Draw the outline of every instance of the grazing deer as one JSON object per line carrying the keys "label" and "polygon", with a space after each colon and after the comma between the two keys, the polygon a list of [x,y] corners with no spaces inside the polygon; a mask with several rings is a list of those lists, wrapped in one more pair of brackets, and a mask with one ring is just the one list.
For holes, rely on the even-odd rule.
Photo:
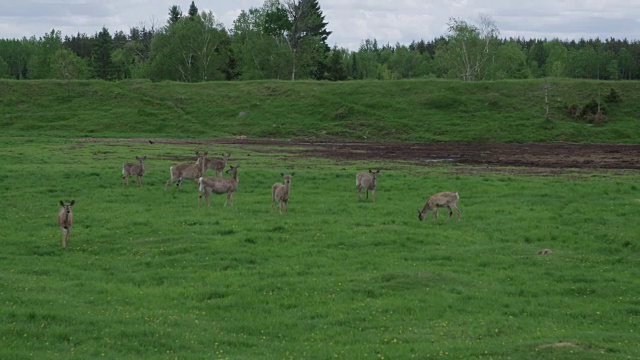
{"label": "grazing deer", "polygon": [[372,191],[372,198],[375,203],[376,179],[378,173],[379,175],[380,170],[373,171],[369,168],[369,173],[358,173],[356,177],[356,185],[358,189],[358,197],[361,201],[361,192],[363,188],[366,190],[366,200],[368,200],[369,189]]}
{"label": "grazing deer", "polygon": [[136,156],[137,161],[138,159],[139,164],[133,163],[128,163],[123,166],[122,175],[123,181],[123,185],[128,185],[128,180],[129,176],[136,175],[137,184],[141,186],[143,182],[142,178],[144,174],[144,162],[147,158],[147,156],[141,157]]}
{"label": "grazing deer", "polygon": [[205,158],[208,153],[207,152],[201,153],[196,150],[197,159],[196,163],[192,164],[181,164],[172,166],[170,169],[171,178],[166,182],[164,190],[166,191],[168,185],[174,182],[177,182],[176,186],[180,189],[180,186],[183,179],[192,179],[196,180],[204,174],[205,166]]}
{"label": "grazing deer", "polygon": [[222,176],[222,174],[226,167],[227,163],[228,160],[231,154],[230,153],[226,154],[222,153],[222,159],[218,158],[206,158],[205,163],[205,171],[208,169],[213,169],[215,172],[215,176]]}
{"label": "grazing deer", "polygon": [[453,213],[452,209],[456,210],[458,214],[458,219],[460,222],[461,212],[457,207],[457,203],[459,199],[459,195],[458,192],[442,192],[433,195],[428,199],[424,206],[422,210],[417,209],[419,221],[423,221],[429,211],[433,211],[433,215],[437,220],[438,216],[438,208],[444,207],[448,208],[450,214],[449,219],[451,218]]}
{"label": "grazing deer", "polygon": [[231,178],[213,177],[200,177],[198,180],[200,194],[198,200],[198,207],[200,207],[201,198],[204,196],[208,206],[210,205],[210,198],[211,193],[218,194],[227,194],[227,198],[224,205],[225,207],[229,201],[232,207],[234,205],[233,194],[237,189],[238,185],[238,177],[237,173],[239,165],[234,167],[232,166],[225,172],[231,175]]}
{"label": "grazing deer", "polygon": [[73,224],[73,215],[72,208],[75,203],[75,200],[72,200],[69,204],[65,205],[64,201],[60,201],[61,208],[58,213],[58,224],[62,231],[62,238],[61,243],[63,249],[66,249],[70,236],[70,231]]}
{"label": "grazing deer", "polygon": [[280,183],[275,183],[272,187],[272,202],[271,211],[273,212],[275,202],[278,201],[279,214],[282,214],[283,207],[288,214],[288,205],[290,193],[291,180],[295,173],[287,174],[281,173],[284,179],[284,184]]}

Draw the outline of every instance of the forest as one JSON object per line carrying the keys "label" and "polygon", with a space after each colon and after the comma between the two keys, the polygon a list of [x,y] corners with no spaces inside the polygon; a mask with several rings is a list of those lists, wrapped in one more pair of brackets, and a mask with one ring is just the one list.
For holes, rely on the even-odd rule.
{"label": "forest", "polygon": [[636,80],[640,78],[640,44],[637,40],[619,39],[582,39],[578,40],[502,38],[498,27],[490,16],[481,14],[476,24],[461,18],[449,18],[447,33],[430,40],[417,39],[408,44],[381,44],[375,39],[363,39],[357,51],[326,43],[331,32],[317,0],[266,0],[262,6],[242,11],[230,27],[226,28],[210,11],[200,11],[192,0],[186,15],[177,4],[168,9],[166,23],[130,27],[128,34],[122,31],[111,32],[105,26],[94,34],[78,33],[69,37],[54,29],[38,38],[0,39],[0,78],[23,80],[48,79],[76,80],[95,79],[109,80],[142,79],[190,82],[279,79],[292,81],[297,79],[342,81],[368,79],[387,80],[422,78],[458,79],[464,81],[548,78],[568,78],[610,80]]}

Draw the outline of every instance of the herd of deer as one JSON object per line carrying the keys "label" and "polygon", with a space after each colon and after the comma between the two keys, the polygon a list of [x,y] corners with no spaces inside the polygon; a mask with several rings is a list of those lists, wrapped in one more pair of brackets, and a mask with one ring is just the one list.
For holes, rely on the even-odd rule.
{"label": "herd of deer", "polygon": [[[234,206],[233,193],[237,190],[238,182],[238,169],[241,165],[231,166],[225,171],[230,154],[222,153],[222,158],[207,158],[208,152],[202,152],[196,151],[197,159],[194,164],[179,164],[170,167],[170,179],[165,183],[164,191],[171,184],[175,183],[179,190],[183,180],[196,180],[199,188],[198,208],[203,196],[210,207],[210,194],[227,194],[225,206],[230,202]],[[419,221],[423,221],[429,211],[433,211],[433,217],[438,219],[438,208],[448,208],[450,219],[455,208],[460,221],[461,213],[457,206],[459,196],[457,192],[442,192],[433,195],[428,199],[422,209],[417,209]],[[287,174],[281,173],[285,183],[275,183],[272,187],[272,197],[271,210],[272,212],[277,201],[279,213],[288,213],[288,209],[291,181],[295,173]],[[377,176],[381,171],[369,169],[368,173],[364,172],[356,174],[356,186],[358,190],[358,199],[361,200],[361,194],[364,189],[367,201],[371,190],[374,203],[377,184]],[[71,228],[73,224],[73,214],[72,210],[75,200],[67,204],[60,200],[61,208],[58,214],[58,223],[62,231],[62,247],[66,248],[69,240]],[[123,166],[122,173],[122,185],[128,185],[128,177],[136,176],[137,185],[142,186],[146,156],[142,157],[135,156],[138,163],[128,163]],[[205,170],[214,169],[215,177],[204,177]],[[223,170],[232,177],[228,178],[222,177]]]}

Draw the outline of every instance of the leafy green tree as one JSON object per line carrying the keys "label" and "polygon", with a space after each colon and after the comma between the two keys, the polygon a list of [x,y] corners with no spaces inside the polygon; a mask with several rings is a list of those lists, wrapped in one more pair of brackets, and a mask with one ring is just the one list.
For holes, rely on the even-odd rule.
{"label": "leafy green tree", "polygon": [[544,43],[541,39],[536,41],[532,42],[527,52],[527,62],[529,66],[532,77],[536,78],[540,78],[545,76],[544,68],[546,61],[546,56],[544,52]]}
{"label": "leafy green tree", "polygon": [[0,79],[12,78],[11,77],[11,75],[9,66],[7,62],[0,56]]}
{"label": "leafy green tree", "polygon": [[545,73],[547,77],[564,77],[568,75],[567,72],[568,50],[562,42],[556,39],[543,43],[544,52],[548,55],[545,62]]}
{"label": "leafy green tree", "polygon": [[29,60],[34,53],[37,46],[35,39],[28,40],[26,39],[21,40],[13,39],[0,39],[0,55],[9,67],[8,71],[11,76],[16,79],[23,79],[27,78],[27,64]]}
{"label": "leafy green tree", "polygon": [[113,74],[114,78],[119,80],[131,78],[131,67],[134,63],[134,56],[130,52],[125,49],[115,49],[112,53]]}
{"label": "leafy green tree", "polygon": [[425,77],[430,74],[431,63],[431,59],[428,53],[421,54],[418,50],[412,50],[408,47],[397,44],[388,63],[390,69],[394,74],[393,78],[402,79]]}
{"label": "leafy green tree", "polygon": [[71,79],[86,79],[88,76],[88,69],[86,63],[72,51],[68,49],[59,49],[52,59],[51,70],[52,68],[52,77],[56,79],[61,79],[66,80],[67,86],[67,92],[70,93]]}
{"label": "leafy green tree", "polygon": [[239,78],[244,80],[265,79],[284,79],[289,76],[290,62],[289,50],[283,35],[288,23],[288,18],[286,12],[279,3],[267,1],[261,8],[252,8],[247,11],[242,11],[234,23],[232,34],[232,50],[234,54]]}
{"label": "leafy green tree", "polygon": [[491,79],[522,79],[530,77],[530,71],[526,63],[526,57],[522,48],[516,41],[508,41],[507,42],[499,46],[496,51],[495,56],[491,65]]}
{"label": "leafy green tree", "polygon": [[620,71],[620,75],[622,79],[632,79],[634,72],[634,61],[632,56],[627,48],[623,48],[619,51],[618,58],[618,63]]}
{"label": "leafy green tree", "polygon": [[216,21],[211,12],[204,12],[196,17],[185,18],[167,27],[156,36],[153,43],[153,55],[151,60],[150,75],[154,80],[173,80],[189,82],[195,82],[225,79],[225,71],[229,61],[229,42],[228,35],[222,24]]}
{"label": "leafy green tree", "polygon": [[379,60],[381,50],[378,46],[377,39],[367,39],[362,42],[357,53],[357,59],[358,57],[356,79],[380,79],[379,69],[380,71]]}
{"label": "leafy green tree", "polygon": [[109,30],[104,26],[96,36],[93,49],[93,57],[92,59],[94,75],[99,79],[110,80],[114,77],[114,71],[112,57],[112,38]]}
{"label": "leafy green tree", "polygon": [[459,78],[465,81],[481,80],[486,78],[488,66],[486,61],[493,56],[498,45],[498,39],[499,31],[492,19],[486,15],[481,15],[479,27],[472,25],[461,19],[451,18],[448,24],[448,28],[447,43],[440,45],[436,51],[436,57],[438,61],[449,69],[447,76],[453,78]]}
{"label": "leafy green tree", "polygon": [[329,54],[326,69],[326,73],[323,77],[331,81],[345,81],[348,77],[346,67],[346,63],[348,63],[348,50],[344,49],[339,49],[336,45]]}
{"label": "leafy green tree", "polygon": [[51,32],[46,34],[37,41],[36,44],[35,53],[30,58],[27,65],[29,72],[29,79],[46,79],[51,77],[51,61],[56,52],[62,48],[62,40],[61,31],[51,30]]}
{"label": "leafy green tree", "polygon": [[594,79],[598,78],[599,74],[597,54],[595,50],[591,47],[584,47],[577,50],[570,51],[568,55],[568,71],[571,77],[578,78],[589,78]]}

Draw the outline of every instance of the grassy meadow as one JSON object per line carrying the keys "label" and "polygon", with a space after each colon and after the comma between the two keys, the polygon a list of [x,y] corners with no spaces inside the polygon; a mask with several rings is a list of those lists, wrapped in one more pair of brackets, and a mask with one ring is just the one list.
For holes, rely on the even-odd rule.
{"label": "grassy meadow", "polygon": [[[391,359],[461,358],[466,359],[626,359],[639,357],[640,302],[639,261],[640,172],[634,171],[602,172],[567,171],[564,175],[532,175],[508,168],[483,169],[446,163],[423,166],[402,162],[365,162],[302,158],[290,149],[235,145],[210,147],[211,153],[232,152],[230,163],[240,165],[235,207],[223,207],[224,197],[214,195],[211,206],[198,208],[196,183],[185,181],[181,190],[163,188],[175,158],[192,159],[194,144],[178,145],[112,141],[88,142],[76,138],[55,136],[64,132],[62,123],[48,137],[40,136],[37,121],[9,124],[19,111],[14,109],[13,115],[4,117],[6,133],[0,137],[0,200],[4,205],[0,225],[4,230],[0,260],[0,359]],[[416,211],[430,194],[441,191],[459,191],[462,221],[447,221],[443,210],[439,220],[418,221]],[[289,215],[270,213],[270,188],[283,172],[294,172]],[[358,201],[354,174],[370,167],[381,167],[376,201]],[[68,250],[62,251],[56,217],[61,200],[75,199],[75,221]],[[122,164],[147,154],[145,186],[121,186]],[[78,136],[100,122],[96,120],[69,130]],[[34,118],[58,116],[43,109]],[[544,247],[554,251],[548,255],[536,255]],[[153,124],[140,134],[154,134]],[[114,135],[122,136],[122,128],[113,127]]]}
{"label": "grassy meadow", "polygon": [[[0,80],[0,126],[5,136],[111,137],[206,138],[244,135],[250,138],[263,138],[323,140],[331,139],[346,140],[425,142],[459,141],[502,142],[531,142],[550,141],[640,143],[640,127],[637,122],[640,111],[640,81],[598,81],[555,79],[549,81],[549,105],[552,122],[545,121],[544,81],[538,80],[467,82],[435,80],[325,82],[295,81],[210,82],[198,84],[140,81],[107,82],[97,81],[22,81]],[[567,110],[570,105],[581,107],[593,99],[601,99],[606,110],[606,123],[594,124],[570,115]],[[604,100],[612,88],[620,95],[620,102],[606,104]]]}
{"label": "grassy meadow", "polygon": [[[349,161],[301,157],[294,148],[200,144],[210,138],[233,137],[322,140],[531,142],[554,141],[640,143],[640,83],[551,79],[550,104],[553,122],[545,122],[542,80],[465,83],[436,80],[340,83],[275,81],[191,84],[139,81],[0,81],[0,201],[4,204],[0,224],[3,231],[0,263],[0,359],[404,359],[451,358],[474,359],[634,359],[640,357],[637,344],[640,321],[640,221],[640,171],[589,171],[568,169],[559,176],[515,168],[462,166],[452,163],[417,164],[399,161]],[[172,164],[194,161],[193,150],[206,148],[212,154],[231,152],[230,164],[240,164],[236,207],[223,207],[225,197],[213,196],[211,207],[197,207],[198,195],[194,181],[163,191]],[[447,221],[445,210],[437,220],[418,221],[417,210],[433,192],[459,191],[462,221]],[[585,103],[615,88],[622,101],[608,106],[606,123],[591,124],[568,115],[567,105]],[[294,172],[289,215],[271,213],[270,185],[281,180],[280,172]],[[77,200],[69,249],[60,249],[61,232],[55,222],[60,200]],[[355,173],[379,166],[377,201],[357,201]],[[121,185],[122,165],[146,154],[144,187]],[[122,138],[169,138],[193,140],[186,145],[118,140]],[[552,249],[549,255],[536,255],[539,249]]]}

